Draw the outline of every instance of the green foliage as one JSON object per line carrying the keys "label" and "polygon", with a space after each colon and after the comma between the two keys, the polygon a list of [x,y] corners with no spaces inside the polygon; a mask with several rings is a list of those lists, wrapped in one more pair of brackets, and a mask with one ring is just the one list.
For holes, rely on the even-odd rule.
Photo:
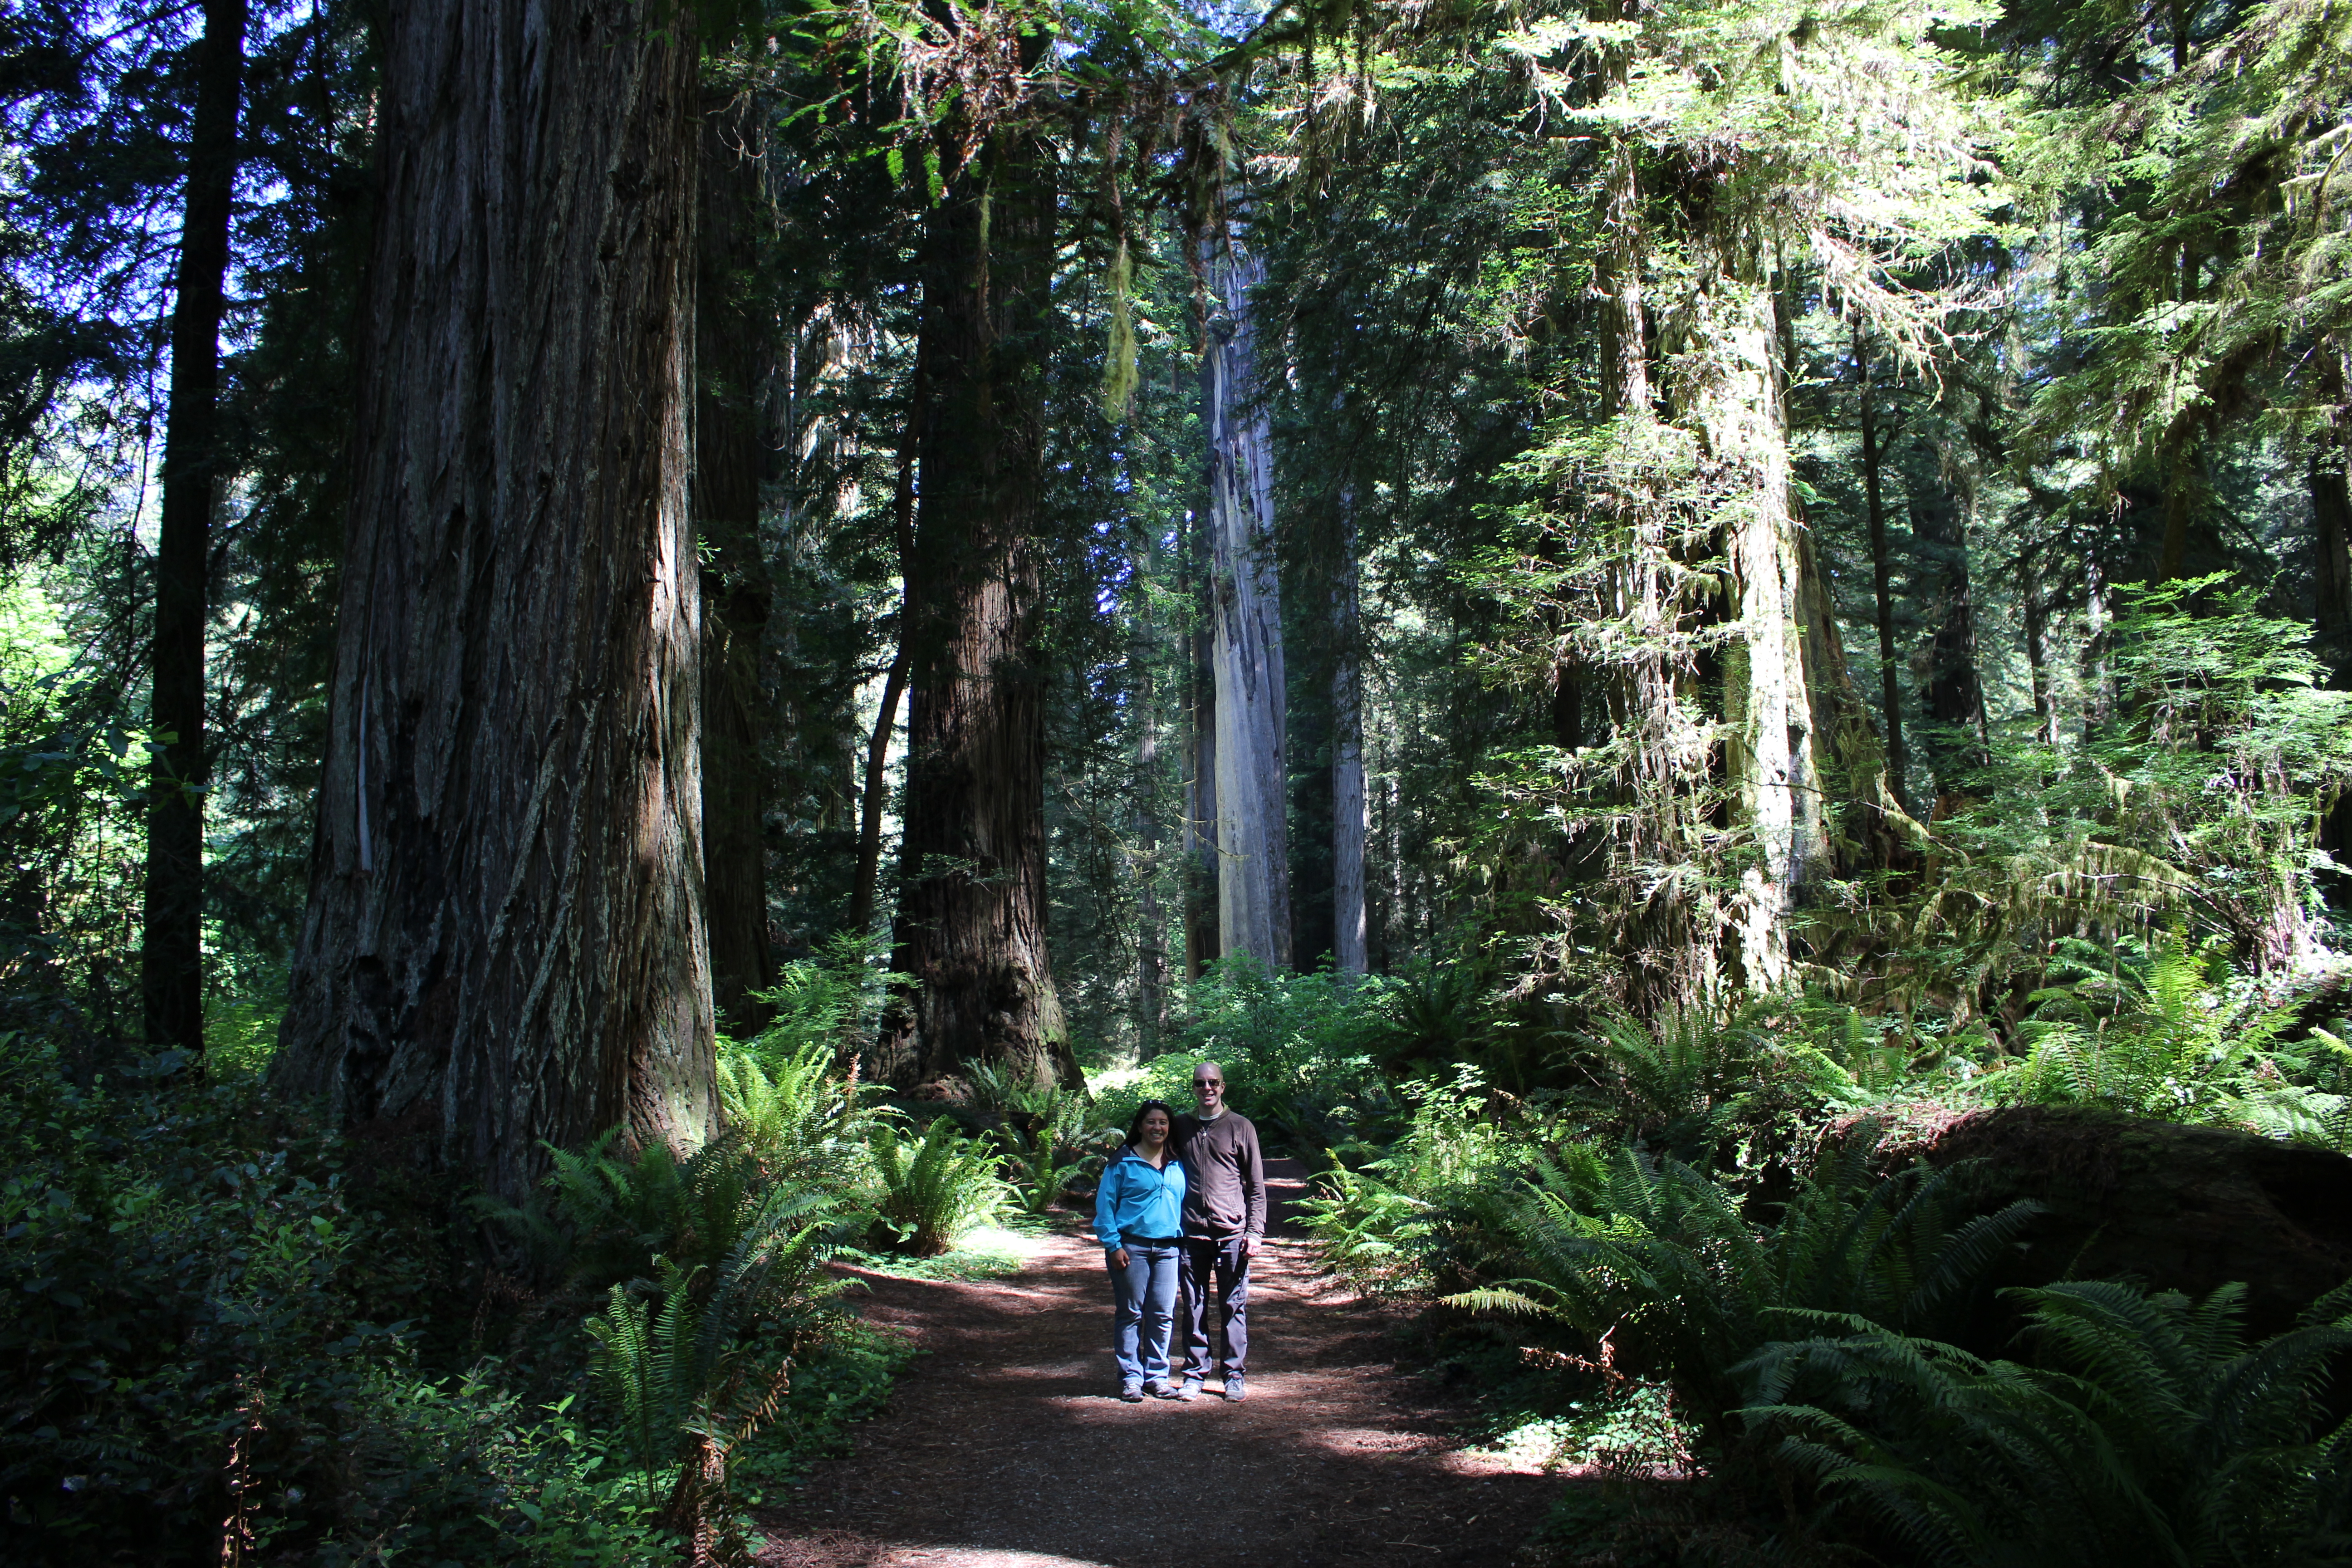
{"label": "green foliage", "polygon": [[887,970],[887,942],[868,935],[844,931],[824,939],[816,956],[785,962],[772,988],[754,994],[772,1011],[770,1024],[750,1042],[731,1043],[723,1055],[750,1058],[771,1074],[782,1073],[820,1047],[830,1061],[853,1059],[872,1042],[873,1030],[893,988],[907,979]]}
{"label": "green foliage", "polygon": [[1098,1172],[1121,1129],[1097,1124],[1084,1094],[1056,1088],[1007,1089],[992,1068],[973,1068],[970,1075],[984,1101],[992,1097],[1006,1109],[1005,1122],[991,1131],[1000,1146],[1004,1169],[1022,1208],[1031,1215],[1044,1215],[1069,1187]]}
{"label": "green foliage", "polygon": [[2326,1430],[2322,1393],[2352,1339],[2339,1300],[2321,1304],[2306,1325],[2248,1348],[2240,1329],[2243,1288],[2226,1285],[2200,1303],[2107,1282],[2070,1282],[2009,1293],[2027,1310],[2034,1364],[1983,1361],[1949,1346],[1873,1330],[1777,1345],[1758,1359],[1754,1405],[1740,1414],[1759,1435],[1777,1435],[1780,1458],[1835,1499],[1859,1505],[1908,1561],[1985,1564],[2341,1563],[2347,1557],[2345,1429]]}
{"label": "green foliage", "polygon": [[2000,1103],[2091,1104],[2166,1121],[2242,1127],[2273,1136],[2335,1146],[2346,1117],[2342,1097],[2291,1081],[2287,1072],[2303,1059],[2280,1048],[2280,1037],[2294,1025],[2298,1008],[2250,985],[2219,986],[2208,979],[2209,959],[2193,953],[2177,932],[2136,964],[2116,963],[2092,1009],[2072,1006],[2088,987],[2081,984],[2046,992],[2042,1015],[2028,1026],[2031,1051],[2021,1063],[1982,1079],[1980,1092]]}
{"label": "green foliage", "polygon": [[1877,1181],[1868,1174],[1875,1135],[1861,1135],[1804,1180],[1769,1226],[1751,1221],[1724,1185],[1679,1161],[1646,1162],[1633,1150],[1619,1150],[1602,1166],[1540,1164],[1507,1218],[1522,1250],[1523,1279],[1453,1296],[1459,1307],[1552,1315],[1591,1335],[1614,1335],[1618,1365],[1671,1381],[1679,1405],[1718,1451],[1728,1451],[1742,1435],[1732,1415],[1750,1400],[1755,1357],[1806,1321],[1853,1320],[1912,1334],[1953,1327],[1964,1321],[1981,1274],[2038,1210],[2026,1202],[1957,1223],[1948,1209],[1947,1173],[1918,1169]]}
{"label": "green foliage", "polygon": [[564,1405],[544,1410],[500,1386],[495,1363],[455,1378],[421,1368],[417,1321],[434,1282],[428,1248],[352,1199],[340,1143],[271,1106],[249,1078],[195,1082],[163,1060],[80,1089],[60,1072],[55,1046],[0,1037],[0,1289],[12,1306],[0,1319],[0,1542],[14,1561],[46,1562],[81,1556],[217,1561],[226,1530],[248,1552],[333,1563],[382,1563],[404,1556],[474,1563],[651,1563],[660,1555],[604,1461],[605,1442]]}
{"label": "green foliage", "polygon": [[1151,1059],[1139,1074],[1103,1086],[1096,1106],[1103,1124],[1123,1128],[1144,1100],[1160,1099],[1183,1110],[1192,1104],[1190,1084],[1193,1068],[1202,1060],[1216,1060],[1225,1071],[1227,1103],[1253,1118],[1268,1138],[1286,1142],[1302,1157],[1320,1158],[1395,1108],[1375,1062],[1393,1034],[1384,982],[1326,972],[1275,973],[1244,955],[1220,960],[1187,988],[1164,1055]]}
{"label": "green foliage", "polygon": [[898,1249],[921,1257],[946,1253],[959,1236],[997,1216],[1010,1199],[989,1142],[965,1135],[950,1116],[935,1118],[919,1135],[908,1136],[894,1120],[877,1120],[869,1139],[881,1194],[874,1208],[877,1229]]}
{"label": "green foliage", "polygon": [[785,1056],[772,1052],[763,1057],[743,1048],[722,1048],[717,1067],[719,1093],[730,1136],[740,1140],[770,1181],[819,1184],[843,1193],[860,1191],[871,1181],[866,1138],[871,1116],[866,1104],[879,1092],[838,1069],[835,1047],[812,1040]]}
{"label": "green foliage", "polygon": [[1584,1179],[1598,1180],[1599,1169],[1586,1145],[1572,1142],[1548,1152],[1531,1129],[1497,1125],[1481,1076],[1465,1067],[1449,1085],[1411,1082],[1400,1090],[1413,1110],[1404,1130],[1380,1155],[1353,1167],[1340,1163],[1318,1178],[1317,1191],[1303,1205],[1308,1230],[1319,1240],[1327,1264],[1361,1288],[1411,1290],[1461,1279],[1498,1262],[1506,1191],[1511,1176],[1536,1163],[1570,1163]]}

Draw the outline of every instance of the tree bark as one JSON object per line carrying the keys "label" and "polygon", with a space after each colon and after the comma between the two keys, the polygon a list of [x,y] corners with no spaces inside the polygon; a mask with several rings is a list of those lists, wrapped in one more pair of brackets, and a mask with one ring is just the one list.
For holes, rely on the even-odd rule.
{"label": "tree bark", "polygon": [[1161,652],[1149,587],[1157,576],[1156,552],[1148,542],[1130,555],[1138,607],[1132,660],[1138,673],[1137,709],[1135,851],[1130,859],[1137,877],[1138,961],[1137,1047],[1140,1060],[1158,1056],[1167,1015],[1168,969],[1164,920],[1158,889],[1160,872],[1160,712],[1157,674]]}
{"label": "tree bark", "polygon": [[1358,537],[1352,489],[1342,489],[1337,585],[1334,595],[1334,637],[1332,685],[1333,749],[1334,962],[1342,974],[1362,974],[1368,971],[1365,866],[1366,826],[1361,702],[1361,667]]}
{"label": "tree bark", "polygon": [[1217,854],[1218,779],[1217,717],[1212,587],[1213,576],[1208,569],[1208,518],[1196,519],[1188,545],[1188,567],[1195,625],[1187,638],[1189,738],[1183,837],[1185,876],[1185,967],[1188,980],[1198,980],[1208,966],[1221,957]]}
{"label": "tree bark", "polygon": [[1787,912],[1793,906],[1811,848],[1807,830],[1815,817],[1811,731],[1796,626],[1796,563],[1792,499],[1777,365],[1778,342],[1771,294],[1763,287],[1718,277],[1712,290],[1696,297],[1694,315],[1713,362],[1713,374],[1696,381],[1693,416],[1711,459],[1739,475],[1750,497],[1723,541],[1730,574],[1732,634],[1724,647],[1725,767],[1736,818],[1753,849],[1732,905],[1730,968],[1741,987],[1755,994],[1777,991],[1788,978]]}
{"label": "tree bark", "polygon": [[1870,372],[1870,348],[1863,321],[1857,313],[1853,331],[1853,353],[1856,367],[1858,408],[1868,530],[1873,563],[1885,744],[1890,786],[1898,803],[1906,799],[1907,763],[1902,718],[1898,665],[1896,661],[1890,563],[1882,483],[1884,452],[1877,429]]}
{"label": "tree bark", "polygon": [[152,669],[152,722],[163,744],[152,771],[143,899],[142,984],[146,1042],[199,1056],[203,1049],[204,792],[208,783],[205,718],[210,525],[215,493],[219,323],[224,313],[247,15],[247,0],[206,0],[205,30],[196,46],[197,95],[189,137],[182,233],[171,334],[170,404],[163,467]]}
{"label": "tree bark", "polygon": [[1034,132],[1006,132],[956,176],[931,216],[919,349],[927,382],[915,552],[905,592],[912,650],[901,893],[895,937],[897,967],[919,984],[885,1034],[877,1067],[892,1081],[958,1092],[963,1068],[987,1063],[1023,1083],[1078,1085],[1046,952],[1044,679],[1038,547],[1044,460],[1043,351],[1055,251],[1052,151]]}
{"label": "tree bark", "polygon": [[721,1025],[747,1037],[765,1026],[772,1010],[752,994],[775,984],[776,968],[769,937],[764,822],[768,788],[765,730],[769,706],[761,689],[759,661],[773,595],[759,531],[766,455],[760,413],[771,357],[772,315],[751,297],[758,258],[762,117],[753,98],[738,95],[704,102],[701,119],[699,272],[697,288],[698,389],[695,430],[695,495],[705,608],[703,789],[706,891],[714,1003]]}
{"label": "tree bark", "polygon": [[1271,426],[1257,394],[1256,341],[1249,290],[1265,277],[1264,261],[1229,240],[1207,258],[1207,317],[1203,340],[1203,415],[1207,434],[1212,625],[1215,691],[1219,943],[1223,953],[1246,952],[1273,970],[1291,964],[1285,712],[1286,683],[1273,533]]}
{"label": "tree bark", "polygon": [[656,29],[643,9],[613,0],[555,16],[524,0],[423,0],[394,11],[383,42],[381,206],[360,331],[360,384],[336,668],[311,881],[275,1075],[284,1089],[324,1097],[341,1117],[422,1136],[499,1196],[520,1198],[544,1165],[541,1140],[573,1144],[619,1122],[633,1140],[689,1144],[706,1136],[716,1116],[700,817],[700,598],[689,502],[698,48],[686,16]]}
{"label": "tree bark", "polygon": [[2328,454],[2315,447],[2310,458],[2307,478],[2314,521],[2314,573],[2315,590],[2315,620],[2318,644],[2339,679],[2348,663],[2346,644],[2352,636],[2352,504],[2342,448]]}

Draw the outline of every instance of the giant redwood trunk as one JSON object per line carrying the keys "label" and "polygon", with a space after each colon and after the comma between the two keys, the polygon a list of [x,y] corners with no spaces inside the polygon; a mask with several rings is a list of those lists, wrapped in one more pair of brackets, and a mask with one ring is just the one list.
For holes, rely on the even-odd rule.
{"label": "giant redwood trunk", "polygon": [[169,737],[154,762],[143,891],[142,984],[147,1043],[198,1054],[203,1048],[201,932],[204,898],[204,787],[206,782],[205,645],[208,621],[209,531],[215,488],[219,325],[224,312],[247,14],[246,0],[206,0],[204,32],[196,47],[197,100],[191,126],[172,330],[170,407],[163,458],[152,667],[152,710],[154,731]]}
{"label": "giant redwood trunk", "polygon": [[702,777],[707,914],[715,1008],[721,1023],[739,1036],[757,1033],[771,1012],[753,994],[773,985],[777,975],[769,937],[763,828],[767,777],[763,742],[769,707],[760,687],[760,656],[772,595],[760,537],[761,494],[766,458],[760,415],[774,320],[753,295],[752,276],[758,263],[761,120],[756,101],[748,94],[705,103],[701,124],[694,490],[705,609]]}
{"label": "giant redwood trunk", "polygon": [[698,53],[688,20],[612,0],[558,10],[526,0],[423,0],[394,10],[383,40],[381,208],[359,331],[360,386],[331,723],[306,909],[276,1072],[282,1088],[325,1098],[341,1119],[417,1134],[496,1194],[520,1196],[542,1163],[540,1140],[572,1143],[618,1123],[636,1141],[697,1142],[714,1122],[712,1017],[701,887],[700,600],[688,500]]}
{"label": "giant redwood trunk", "polygon": [[1044,454],[1043,354],[1055,251],[1051,148],[1033,132],[1005,132],[991,142],[954,180],[930,215],[919,352],[926,384],[915,542],[904,579],[910,676],[900,894],[894,963],[918,984],[878,1045],[879,1068],[893,1081],[954,1091],[964,1068],[986,1064],[1028,1084],[1078,1083],[1046,953],[1044,684],[1039,546]]}
{"label": "giant redwood trunk", "polygon": [[1203,342],[1203,410],[1209,457],[1210,613],[1215,692],[1215,765],[1219,940],[1223,953],[1248,953],[1270,968],[1287,968],[1292,957],[1286,819],[1286,681],[1273,535],[1271,427],[1257,390],[1256,338],[1249,290],[1265,279],[1264,262],[1230,243],[1207,258],[1207,318]]}

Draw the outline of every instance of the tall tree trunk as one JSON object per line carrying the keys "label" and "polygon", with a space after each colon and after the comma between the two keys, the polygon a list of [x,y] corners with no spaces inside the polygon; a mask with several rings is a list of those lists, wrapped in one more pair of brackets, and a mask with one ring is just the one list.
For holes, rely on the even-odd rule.
{"label": "tall tree trunk", "polygon": [[1134,869],[1138,879],[1138,1043],[1139,1058],[1148,1060],[1159,1054],[1167,1014],[1168,971],[1165,924],[1159,894],[1160,870],[1160,713],[1157,675],[1161,653],[1150,589],[1157,575],[1156,552],[1148,544],[1131,554],[1133,580],[1139,590],[1132,660],[1139,675],[1137,693],[1138,722]]}
{"label": "tall tree trunk", "polygon": [[1853,331],[1853,353],[1856,369],[1860,433],[1869,539],[1872,554],[1882,696],[1882,716],[1890,786],[1898,803],[1905,799],[1907,771],[1894,625],[1890,554],[1887,542],[1882,481],[1884,452],[1877,427],[1870,369],[1870,347],[1863,321],[1857,313]]}
{"label": "tall tree trunk", "polygon": [[1246,952],[1271,969],[1287,969],[1291,961],[1285,711],[1286,695],[1273,530],[1270,421],[1258,396],[1255,332],[1249,290],[1265,278],[1264,261],[1230,241],[1207,258],[1207,318],[1203,342],[1203,412],[1209,454],[1208,495],[1215,694],[1219,942],[1223,953]]}
{"label": "tall tree trunk", "polygon": [[1352,488],[1341,491],[1337,584],[1334,595],[1334,637],[1332,685],[1333,752],[1334,961],[1339,973],[1360,975],[1368,971],[1365,862],[1367,824],[1362,737],[1359,544]]}
{"label": "tall tree trunk", "polygon": [[379,100],[382,195],[360,336],[361,388],[331,712],[311,880],[275,1074],[285,1089],[326,1097],[342,1118],[423,1136],[495,1194],[519,1199],[543,1166],[542,1139],[562,1146],[622,1122],[635,1140],[689,1144],[708,1134],[716,1114],[700,821],[700,597],[688,498],[698,48],[684,15],[654,30],[641,8],[612,2],[557,16],[525,0],[422,0],[391,13]]}
{"label": "tall tree trunk", "polygon": [[1972,595],[1967,542],[1958,507],[1946,489],[1920,484],[1912,488],[1910,506],[1913,531],[1935,583],[1930,598],[1931,636],[1927,694],[1928,717],[1935,727],[1927,742],[1938,797],[1959,795],[1967,774],[1987,763],[1989,729],[1981,683],[1977,666]]}
{"label": "tall tree trunk", "polygon": [[169,738],[152,764],[144,885],[142,980],[147,1043],[199,1055],[203,1048],[204,792],[208,783],[205,718],[210,525],[215,489],[219,324],[224,311],[247,13],[247,0],[206,0],[205,30],[196,47],[197,100],[189,136],[182,235],[171,333],[170,406],[163,460],[152,668],[152,728]]}
{"label": "tall tree trunk", "polygon": [[913,569],[915,481],[926,394],[919,357],[911,378],[906,419],[901,438],[893,505],[895,549],[902,584],[902,603],[899,633],[866,747],[861,794],[861,814],[849,929],[862,937],[870,931],[877,900],[882,817],[886,800],[888,743],[896,727],[898,706],[909,675],[913,651],[909,620],[903,601],[903,585]]}
{"label": "tall tree trunk", "polygon": [[927,383],[915,550],[905,592],[913,646],[897,966],[918,984],[883,1039],[878,1065],[892,1081],[956,1091],[965,1068],[986,1063],[1027,1084],[1078,1084],[1046,952],[1044,676],[1037,543],[1044,472],[1043,344],[1055,251],[1052,150],[1034,132],[1004,132],[957,175],[930,218],[919,351]]}
{"label": "tall tree trunk", "polygon": [[699,272],[697,293],[698,393],[695,429],[695,502],[700,540],[705,611],[703,784],[707,912],[715,1007],[721,1025],[747,1037],[765,1026],[772,1010],[752,994],[774,985],[777,973],[769,939],[764,822],[768,780],[764,737],[768,705],[761,689],[760,659],[772,595],[760,534],[761,489],[766,468],[761,405],[770,364],[772,314],[751,297],[758,254],[763,117],[749,94],[705,99],[701,119]]}
{"label": "tall tree trunk", "polygon": [[2055,704],[2049,668],[2047,603],[2038,562],[2030,555],[2021,564],[2021,592],[2024,642],[2035,718],[2034,738],[2037,743],[2055,745],[2058,740]]}
{"label": "tall tree trunk", "polygon": [[1707,346],[1713,374],[1694,381],[1691,414],[1711,459],[1741,475],[1749,497],[1722,542],[1730,575],[1732,635],[1725,645],[1723,687],[1727,774],[1735,816],[1752,849],[1732,907],[1731,971],[1742,988],[1757,994],[1779,990],[1788,977],[1787,913],[1795,901],[1810,847],[1803,830],[1813,793],[1811,736],[1796,637],[1795,521],[1777,367],[1778,336],[1771,295],[1765,288],[1718,276],[1710,290],[1695,298],[1696,333]]}
{"label": "tall tree trunk", "polygon": [[1213,575],[1209,569],[1209,518],[1198,517],[1187,541],[1187,567],[1195,625],[1187,640],[1189,736],[1183,837],[1185,877],[1185,965],[1187,979],[1195,980],[1222,955],[1219,918],[1217,705],[1214,666],[1214,636],[1212,630]]}
{"label": "tall tree trunk", "polygon": [[2319,649],[2337,686],[2352,679],[2352,489],[2347,489],[2347,469],[2352,469],[2352,423],[2342,408],[2346,392],[2345,356],[2334,342],[2319,345],[2317,394],[2320,402],[2331,405],[2336,420],[2328,429],[2314,437],[2307,471],[2308,492],[2313,514],[2313,574],[2315,584],[2315,621]]}

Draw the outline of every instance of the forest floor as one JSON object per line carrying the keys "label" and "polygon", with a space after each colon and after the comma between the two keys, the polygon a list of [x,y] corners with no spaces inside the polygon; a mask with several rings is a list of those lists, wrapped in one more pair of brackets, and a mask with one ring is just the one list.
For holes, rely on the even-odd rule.
{"label": "forest floor", "polygon": [[1249,1398],[1229,1405],[1210,1387],[1199,1402],[1121,1404],[1109,1345],[1112,1302],[1100,1251],[1088,1235],[1057,1230],[1010,1279],[928,1281],[863,1272],[862,1316],[912,1335],[921,1357],[902,1376],[886,1413],[858,1428],[854,1453],[820,1465],[783,1506],[761,1511],[762,1568],[1117,1568],[1503,1563],[1544,1515],[1562,1482],[1496,1454],[1466,1447],[1458,1434],[1470,1412],[1461,1401],[1391,1363],[1395,1310],[1333,1285],[1287,1213],[1305,1180],[1296,1162],[1270,1161],[1273,1232],[1252,1268]]}

